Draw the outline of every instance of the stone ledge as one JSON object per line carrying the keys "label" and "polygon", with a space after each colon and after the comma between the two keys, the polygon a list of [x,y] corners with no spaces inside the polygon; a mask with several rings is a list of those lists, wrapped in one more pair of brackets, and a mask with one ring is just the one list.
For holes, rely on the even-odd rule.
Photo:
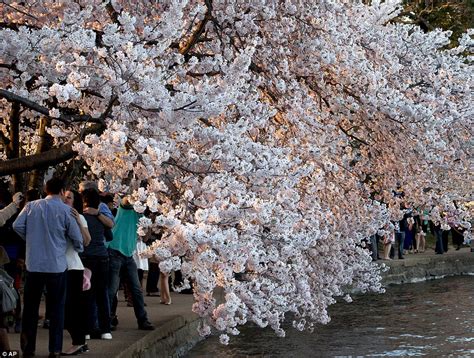
{"label": "stone ledge", "polygon": [[193,346],[202,339],[199,335],[197,330],[200,320],[198,316],[192,313],[180,315],[166,322],[147,334],[137,342],[133,344],[116,356],[118,358],[133,358],[178,357],[183,356]]}
{"label": "stone ledge", "polygon": [[390,267],[389,271],[382,273],[382,283],[385,285],[418,282],[425,280],[434,279],[449,276],[474,274],[474,254],[468,251],[464,250],[461,252],[455,252],[442,255],[427,254],[415,255],[411,255],[404,260],[400,260],[384,261],[386,265]]}

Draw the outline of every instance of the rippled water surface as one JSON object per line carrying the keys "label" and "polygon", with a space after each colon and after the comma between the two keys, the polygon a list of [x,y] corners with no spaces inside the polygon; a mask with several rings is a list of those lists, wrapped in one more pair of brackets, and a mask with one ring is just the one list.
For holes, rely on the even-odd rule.
{"label": "rippled water surface", "polygon": [[319,326],[313,333],[301,332],[288,328],[286,338],[277,338],[272,330],[248,326],[242,328],[240,336],[232,337],[228,346],[221,345],[217,337],[212,337],[200,343],[189,353],[188,357],[243,357],[247,356],[270,357],[309,357],[344,356],[436,356],[474,356],[474,276],[463,276],[413,284],[409,284],[389,287],[386,293],[357,296],[352,303],[338,303],[330,308],[331,322],[325,326]]}

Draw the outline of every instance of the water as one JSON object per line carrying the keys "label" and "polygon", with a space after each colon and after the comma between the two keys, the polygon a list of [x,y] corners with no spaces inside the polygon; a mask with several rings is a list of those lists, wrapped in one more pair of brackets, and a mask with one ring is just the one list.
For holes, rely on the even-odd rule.
{"label": "water", "polygon": [[339,302],[330,308],[331,322],[325,326],[319,326],[313,333],[299,332],[292,328],[288,328],[286,338],[277,338],[271,329],[262,329],[250,325],[243,328],[239,336],[232,337],[228,346],[221,345],[217,337],[211,337],[200,343],[189,353],[187,357],[245,357],[249,356],[266,357],[305,357],[363,356],[370,357],[403,356],[470,356],[474,356],[474,277],[464,276],[419,283],[402,285],[389,287],[386,293],[357,296],[352,303]]}

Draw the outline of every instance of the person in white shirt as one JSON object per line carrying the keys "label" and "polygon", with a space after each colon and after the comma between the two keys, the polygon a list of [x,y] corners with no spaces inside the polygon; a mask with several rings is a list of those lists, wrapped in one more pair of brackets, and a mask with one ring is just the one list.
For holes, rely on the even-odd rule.
{"label": "person in white shirt", "polygon": [[[71,335],[72,341],[72,346],[61,354],[64,355],[75,355],[85,352],[89,350],[85,340],[88,313],[86,307],[87,307],[86,300],[83,293],[83,286],[84,266],[79,256],[78,252],[74,250],[72,244],[68,243],[66,254],[67,264],[67,289],[65,309],[65,327]],[[71,207],[71,211],[80,229],[84,242],[84,247],[88,246],[91,240],[91,237],[87,226],[87,222],[82,214],[83,204],[81,195],[77,192],[72,190],[65,191],[64,203]]]}

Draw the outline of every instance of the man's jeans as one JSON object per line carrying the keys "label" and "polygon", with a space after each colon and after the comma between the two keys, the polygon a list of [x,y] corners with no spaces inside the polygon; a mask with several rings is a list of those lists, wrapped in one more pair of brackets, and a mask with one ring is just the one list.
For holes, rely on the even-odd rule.
{"label": "man's jeans", "polygon": [[87,304],[88,315],[89,315],[87,328],[88,334],[93,334],[96,327],[97,321],[101,335],[102,334],[111,332],[110,319],[110,309],[108,293],[109,265],[109,260],[107,256],[86,256],[81,258],[84,266],[90,269],[92,273],[91,280],[91,288],[84,293]]}
{"label": "man's jeans", "polygon": [[377,261],[378,257],[378,239],[377,235],[373,235],[371,236],[370,236],[371,254],[372,259],[373,261]]}
{"label": "man's jeans", "polygon": [[403,258],[403,253],[405,237],[405,232],[395,232],[395,240],[397,244],[398,242],[398,259]]}
{"label": "man's jeans", "polygon": [[442,234],[443,232],[439,227],[434,229],[434,235],[436,239],[436,243],[435,250],[437,254],[443,254],[444,252],[444,248]]}
{"label": "man's jeans", "polygon": [[62,351],[64,321],[64,312],[66,293],[66,271],[61,273],[53,273],[31,272],[27,271],[24,288],[24,307],[22,319],[21,344],[21,348],[24,353],[34,353],[36,348],[36,339],[38,323],[39,308],[42,294],[45,286],[47,291],[47,301],[50,322],[49,335],[49,353]]}
{"label": "man's jeans", "polygon": [[119,287],[121,269],[123,270],[124,278],[130,287],[135,316],[139,325],[147,321],[147,314],[144,308],[144,302],[143,293],[138,278],[138,273],[136,264],[132,256],[129,257],[125,256],[118,251],[109,248],[109,299],[111,306]]}

